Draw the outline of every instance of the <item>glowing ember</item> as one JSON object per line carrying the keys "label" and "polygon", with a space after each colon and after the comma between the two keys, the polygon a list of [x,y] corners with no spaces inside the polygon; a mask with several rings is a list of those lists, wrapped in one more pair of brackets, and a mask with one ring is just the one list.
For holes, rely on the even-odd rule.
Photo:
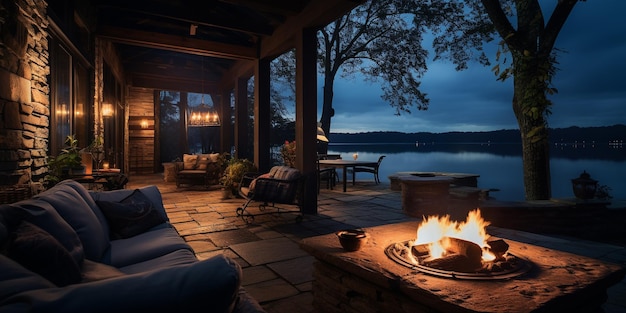
{"label": "glowing ember", "polygon": [[481,216],[480,211],[477,209],[469,212],[465,222],[459,223],[455,221],[451,221],[449,215],[440,217],[434,216],[429,216],[418,226],[416,239],[412,245],[427,245],[429,252],[429,259],[436,259],[445,257],[450,247],[449,237],[461,239],[474,243],[482,248],[482,260],[486,262],[495,260],[496,256],[488,250],[490,248],[487,242],[489,237],[485,229],[490,223],[484,220]]}

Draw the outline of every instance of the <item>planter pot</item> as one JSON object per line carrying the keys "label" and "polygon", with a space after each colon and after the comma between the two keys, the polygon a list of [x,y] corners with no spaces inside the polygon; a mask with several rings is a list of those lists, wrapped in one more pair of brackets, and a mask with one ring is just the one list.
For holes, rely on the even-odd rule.
{"label": "planter pot", "polygon": [[228,188],[222,188],[221,193],[222,191],[222,194],[221,199],[223,200],[230,199],[232,195],[232,193],[230,189]]}
{"label": "planter pot", "polygon": [[85,175],[86,171],[86,167],[85,166],[81,166],[79,167],[73,167],[69,169],[69,174],[72,175],[76,176],[81,175]]}
{"label": "planter pot", "polygon": [[589,174],[585,171],[577,178],[572,179],[573,192],[576,198],[584,200],[594,199],[596,193],[598,180],[591,179]]}

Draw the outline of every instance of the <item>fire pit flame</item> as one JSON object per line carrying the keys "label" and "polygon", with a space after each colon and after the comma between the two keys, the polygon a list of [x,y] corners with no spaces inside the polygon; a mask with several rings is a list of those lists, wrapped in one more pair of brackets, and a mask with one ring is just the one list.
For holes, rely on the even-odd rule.
{"label": "fire pit flame", "polygon": [[431,216],[427,218],[418,226],[416,239],[390,245],[386,250],[386,254],[397,263],[428,273],[448,277],[479,279],[494,279],[507,278],[519,275],[529,270],[530,263],[508,252],[509,245],[503,240],[490,240],[485,228],[489,223],[482,218],[479,209],[469,212],[466,222],[458,223],[450,220],[448,215],[441,217]]}
{"label": "fire pit flame", "polygon": [[450,246],[451,241],[446,238],[456,238],[468,241],[474,243],[480,247],[483,251],[482,260],[487,261],[495,260],[495,256],[489,250],[488,240],[489,236],[486,232],[486,228],[490,223],[486,221],[482,218],[479,209],[469,212],[466,221],[462,223],[451,221],[449,215],[441,216],[443,217],[430,216],[423,221],[418,227],[415,245],[427,244],[429,248],[429,253],[430,257],[435,259],[444,257]]}

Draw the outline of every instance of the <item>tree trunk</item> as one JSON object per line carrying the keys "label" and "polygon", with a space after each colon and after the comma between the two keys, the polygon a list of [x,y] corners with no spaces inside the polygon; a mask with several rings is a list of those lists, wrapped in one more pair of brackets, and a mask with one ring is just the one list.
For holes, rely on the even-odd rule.
{"label": "tree trunk", "polygon": [[513,107],[520,130],[523,149],[522,153],[525,194],[526,200],[543,200],[550,199],[551,194],[550,163],[548,129],[546,118],[546,105],[549,101],[546,96],[544,82],[537,78],[541,67],[537,66],[538,62],[536,58],[513,57],[516,61],[516,70],[514,76],[514,88]]}
{"label": "tree trunk", "polygon": [[[321,124],[324,131],[327,137],[330,135],[331,118],[334,116],[334,108],[332,107],[334,92],[334,78],[331,74],[327,73],[325,76],[325,80],[323,90],[323,100],[322,115],[320,119]],[[328,143],[318,143],[318,153],[322,154],[326,154],[328,150]]]}

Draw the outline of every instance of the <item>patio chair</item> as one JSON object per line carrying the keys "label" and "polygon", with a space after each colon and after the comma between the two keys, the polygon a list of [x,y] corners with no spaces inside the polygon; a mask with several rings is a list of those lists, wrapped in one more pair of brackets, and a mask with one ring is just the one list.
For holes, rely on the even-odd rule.
{"label": "patio chair", "polygon": [[[298,169],[286,166],[273,166],[269,172],[261,175],[258,173],[247,173],[243,175],[238,191],[240,196],[247,199],[243,206],[236,209],[237,216],[241,217],[246,223],[250,223],[254,220],[255,216],[268,214],[299,213],[296,217],[296,222],[302,221],[301,207],[300,203],[303,177]],[[255,214],[249,212],[248,208],[253,201],[260,202],[259,206],[260,212]],[[275,204],[296,205],[298,210],[277,207]]]}
{"label": "patio chair", "polygon": [[352,182],[354,186],[355,181],[355,177],[357,172],[366,172],[374,174],[375,183],[378,184],[380,183],[379,174],[378,175],[380,165],[382,161],[382,160],[387,156],[384,155],[380,156],[377,162],[374,166],[356,166],[353,168],[352,175]]}
{"label": "patio chair", "polygon": [[323,167],[319,165],[319,160],[326,159],[341,159],[341,155],[318,155],[317,166],[318,180],[318,184],[317,189],[319,194],[321,186],[322,181],[326,181],[326,188],[332,190],[336,183],[338,179],[337,172],[335,167]]}

